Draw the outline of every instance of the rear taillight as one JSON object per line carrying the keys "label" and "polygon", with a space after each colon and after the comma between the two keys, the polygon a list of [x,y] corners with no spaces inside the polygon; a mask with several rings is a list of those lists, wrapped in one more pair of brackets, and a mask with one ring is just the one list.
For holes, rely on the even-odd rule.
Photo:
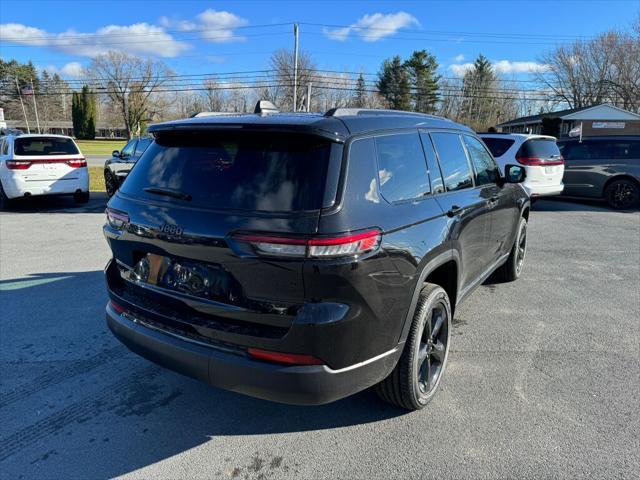
{"label": "rear taillight", "polygon": [[301,238],[262,234],[237,234],[232,236],[232,240],[250,244],[256,253],[261,255],[272,256],[311,258],[334,258],[360,255],[377,249],[380,243],[381,232],[377,229],[352,234],[326,237]]}
{"label": "rear taillight", "polygon": [[80,159],[71,159],[66,161],[66,164],[73,168],[76,168],[87,167],[86,159],[82,158],[78,158]]}
{"label": "rear taillight", "polygon": [[111,227],[117,230],[122,230],[129,222],[129,217],[126,213],[109,208],[106,208],[105,211],[107,222]]}
{"label": "rear taillight", "polygon": [[7,160],[6,163],[7,168],[13,170],[25,170],[29,168],[30,167],[32,163],[31,161],[15,160]]}
{"label": "rear taillight", "polygon": [[560,165],[564,164],[564,158],[562,157],[550,159],[544,159],[537,157],[516,157],[517,162],[522,165],[529,166],[549,166]]}
{"label": "rear taillight", "polygon": [[321,360],[311,355],[286,353],[265,350],[253,348],[249,348],[248,352],[251,357],[256,359],[270,361],[272,362],[290,365],[320,365],[325,364]]}

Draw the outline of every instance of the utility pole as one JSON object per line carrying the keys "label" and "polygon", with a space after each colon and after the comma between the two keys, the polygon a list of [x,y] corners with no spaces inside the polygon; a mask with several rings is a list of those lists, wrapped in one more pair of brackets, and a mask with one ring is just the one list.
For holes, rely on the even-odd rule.
{"label": "utility pole", "polygon": [[311,97],[312,83],[310,82],[307,87],[306,111],[310,113]]}
{"label": "utility pole", "polygon": [[294,74],[293,97],[293,112],[297,112],[297,85],[298,63],[298,24],[294,22]]}
{"label": "utility pole", "polygon": [[22,98],[22,94],[19,85],[17,77],[16,76],[15,81],[17,90],[22,108],[26,126],[28,132],[30,135],[30,130],[26,113],[26,111]]}
{"label": "utility pole", "polygon": [[35,91],[32,78],[31,80],[30,78],[31,88],[31,93],[33,101],[36,120],[38,132],[39,135],[41,132],[38,115],[37,105],[35,95]]}

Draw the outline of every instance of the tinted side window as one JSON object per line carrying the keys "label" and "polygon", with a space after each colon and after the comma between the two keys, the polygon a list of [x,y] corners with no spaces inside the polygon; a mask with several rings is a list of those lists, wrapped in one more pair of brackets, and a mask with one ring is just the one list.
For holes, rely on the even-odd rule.
{"label": "tinted side window", "polygon": [[494,160],[481,142],[477,139],[468,135],[464,135],[465,144],[471,160],[474,166],[475,173],[476,185],[482,185],[494,183],[497,183],[499,176],[498,170]]}
{"label": "tinted side window", "polygon": [[121,151],[121,157],[130,156],[134,153],[134,151],[137,140],[131,140]]}
{"label": "tinted side window", "polygon": [[144,152],[152,140],[148,138],[144,138],[139,140],[135,149],[135,157],[140,157]]}
{"label": "tinted side window", "polygon": [[626,140],[620,140],[612,142],[612,153],[611,158],[616,159],[625,159],[640,158],[640,141]]}
{"label": "tinted side window", "polygon": [[458,134],[448,133],[431,133],[433,142],[438,155],[444,179],[445,186],[448,191],[453,191],[473,187],[470,169],[466,154]]}
{"label": "tinted side window", "polygon": [[606,141],[583,141],[582,143],[574,142],[566,144],[563,150],[563,154],[566,160],[601,160],[610,159],[613,152],[611,143]]}
{"label": "tinted side window", "polygon": [[405,200],[421,197],[430,192],[428,174],[422,146],[417,132],[415,133],[406,133],[381,136],[375,139],[377,152],[379,181],[381,194],[390,202]]}
{"label": "tinted side window", "polygon": [[491,152],[494,157],[499,157],[503,155],[515,142],[515,141],[511,139],[501,138],[483,137],[482,139]]}

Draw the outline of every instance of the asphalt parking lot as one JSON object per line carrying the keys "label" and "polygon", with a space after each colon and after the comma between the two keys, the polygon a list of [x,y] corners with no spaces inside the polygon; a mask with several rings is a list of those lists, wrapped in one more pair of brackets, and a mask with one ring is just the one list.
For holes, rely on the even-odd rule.
{"label": "asphalt parking lot", "polygon": [[638,477],[640,460],[640,212],[616,213],[594,204],[558,201],[538,201],[530,218],[529,247],[524,276],[513,284],[483,285],[457,311],[449,367],[440,392],[424,411],[407,413],[385,404],[369,391],[323,407],[290,407],[229,393],[156,367],[126,350],[111,335],[104,322],[105,293],[102,270],[110,255],[102,235],[104,197],[94,195],[90,205],[79,207],[66,200],[30,202],[0,216],[0,477],[4,478],[240,478],[461,478]]}

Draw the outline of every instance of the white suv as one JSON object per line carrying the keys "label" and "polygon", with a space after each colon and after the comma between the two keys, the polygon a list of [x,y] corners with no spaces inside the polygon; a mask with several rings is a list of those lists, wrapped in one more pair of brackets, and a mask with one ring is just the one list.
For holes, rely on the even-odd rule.
{"label": "white suv", "polygon": [[480,136],[491,152],[504,174],[504,165],[518,163],[524,166],[526,171],[526,178],[522,185],[529,195],[533,197],[540,196],[557,195],[563,192],[564,186],[562,182],[564,171],[564,160],[556,144],[556,139],[551,136],[526,134],[480,134]]}
{"label": "white suv", "polygon": [[60,135],[11,135],[0,137],[0,208],[4,208],[11,199],[40,195],[73,195],[76,203],[86,203],[89,199],[89,179],[86,161],[72,138]]}

